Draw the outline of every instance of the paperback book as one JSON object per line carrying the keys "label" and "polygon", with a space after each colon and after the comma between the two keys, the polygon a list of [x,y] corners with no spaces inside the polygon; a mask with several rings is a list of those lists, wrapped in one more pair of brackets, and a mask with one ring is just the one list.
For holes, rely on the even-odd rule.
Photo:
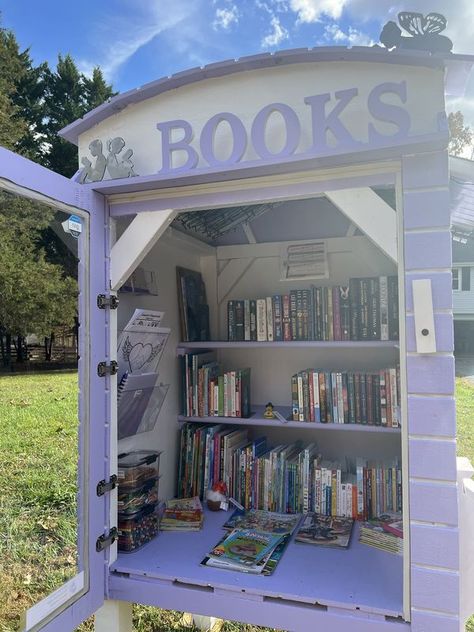
{"label": "paperback book", "polygon": [[329,516],[318,514],[312,512],[305,515],[302,523],[295,537],[295,541],[310,544],[328,547],[343,548],[348,548],[351,536],[354,520],[351,518],[336,516]]}
{"label": "paperback book", "polygon": [[163,531],[197,531],[201,529],[203,524],[203,510],[199,497],[188,498],[168,500],[161,519],[160,528]]}

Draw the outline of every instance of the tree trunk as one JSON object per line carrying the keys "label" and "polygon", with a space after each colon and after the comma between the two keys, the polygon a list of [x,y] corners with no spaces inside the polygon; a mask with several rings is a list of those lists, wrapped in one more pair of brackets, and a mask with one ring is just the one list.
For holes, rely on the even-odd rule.
{"label": "tree trunk", "polygon": [[26,348],[25,341],[24,337],[19,335],[17,338],[15,346],[16,350],[16,362],[21,363],[25,362],[26,358],[26,352],[25,354]]}
{"label": "tree trunk", "polygon": [[11,334],[6,332],[5,337],[5,366],[11,366]]}

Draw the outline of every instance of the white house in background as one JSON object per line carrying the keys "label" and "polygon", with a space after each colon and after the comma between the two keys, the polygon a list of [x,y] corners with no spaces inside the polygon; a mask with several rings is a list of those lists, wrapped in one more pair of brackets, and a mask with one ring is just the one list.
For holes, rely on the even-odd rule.
{"label": "white house in background", "polygon": [[474,161],[456,157],[450,157],[450,177],[451,219],[453,239],[453,301],[455,348],[457,353],[474,353]]}

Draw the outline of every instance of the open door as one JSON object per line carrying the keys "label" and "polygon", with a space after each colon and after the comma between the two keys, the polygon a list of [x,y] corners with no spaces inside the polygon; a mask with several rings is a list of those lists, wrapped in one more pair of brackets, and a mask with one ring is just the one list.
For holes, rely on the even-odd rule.
{"label": "open door", "polygon": [[[71,632],[104,603],[107,548],[115,536],[110,529],[108,509],[110,478],[106,452],[111,374],[106,342],[109,313],[105,305],[98,306],[97,296],[106,294],[109,284],[105,232],[105,206],[102,196],[83,191],[80,185],[0,148],[0,202],[4,228],[17,231],[18,249],[28,250],[24,229],[41,235],[43,254],[30,269],[36,281],[29,291],[39,310],[51,311],[47,324],[31,324],[31,330],[15,336],[15,290],[18,310],[22,310],[20,283],[26,279],[12,267],[10,275],[13,301],[5,300],[0,315],[6,322],[0,324],[10,335],[2,337],[3,364],[10,362],[15,370],[22,361],[28,366],[27,376],[13,370],[11,405],[13,409],[2,446],[10,446],[13,477],[10,488],[3,487],[2,505],[9,513],[7,552],[3,568],[22,586],[6,597],[8,624],[23,632]],[[16,267],[28,268],[31,264],[27,252],[16,260]],[[23,301],[23,315],[27,323],[35,320]],[[41,292],[41,279],[34,274],[48,276],[49,283]],[[55,328],[55,341],[44,329],[52,323]],[[101,261],[91,275],[91,255]],[[7,240],[4,234],[2,248],[6,248]],[[55,310],[46,302],[54,300]],[[61,291],[50,289],[56,283]],[[9,258],[4,258],[4,272]]]}

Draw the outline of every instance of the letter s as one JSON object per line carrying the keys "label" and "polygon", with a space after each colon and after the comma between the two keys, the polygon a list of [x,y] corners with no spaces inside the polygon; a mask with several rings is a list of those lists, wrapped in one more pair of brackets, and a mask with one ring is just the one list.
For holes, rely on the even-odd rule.
{"label": "letter s", "polygon": [[389,138],[393,140],[406,138],[410,129],[411,121],[409,113],[403,108],[396,105],[384,103],[381,99],[383,94],[390,93],[397,95],[402,103],[406,103],[407,97],[407,91],[406,80],[399,83],[388,82],[378,85],[370,93],[368,99],[368,107],[369,111],[374,118],[379,121],[391,123],[397,127],[398,131],[393,134],[383,134],[377,131],[373,124],[369,122],[368,129],[368,137],[369,143],[380,141]]}

